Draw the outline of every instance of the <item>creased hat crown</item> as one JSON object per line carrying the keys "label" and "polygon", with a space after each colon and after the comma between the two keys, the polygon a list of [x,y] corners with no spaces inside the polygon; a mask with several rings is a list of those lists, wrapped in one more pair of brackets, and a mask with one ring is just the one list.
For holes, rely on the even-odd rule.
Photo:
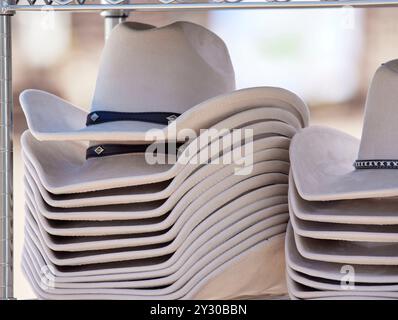
{"label": "creased hat crown", "polygon": [[366,103],[364,123],[360,148],[358,156],[358,160],[398,160],[398,60],[393,60],[380,66],[373,78],[369,89]]}
{"label": "creased hat crown", "polygon": [[220,38],[210,31],[198,25],[187,22],[177,22],[159,29],[128,22],[119,25],[113,30],[104,49],[102,57],[92,104],[92,111],[144,112],[171,112],[182,113],[191,107],[205,100],[235,90],[235,83],[233,67],[226,46]]}

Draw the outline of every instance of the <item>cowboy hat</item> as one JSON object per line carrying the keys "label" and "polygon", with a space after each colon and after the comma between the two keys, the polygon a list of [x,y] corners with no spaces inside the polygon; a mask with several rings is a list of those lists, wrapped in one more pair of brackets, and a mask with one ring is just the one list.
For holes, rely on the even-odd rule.
{"label": "cowboy hat", "polygon": [[[65,208],[95,206],[117,204],[146,203],[144,210],[153,209],[159,206],[157,200],[170,199],[167,209],[171,209],[170,205],[175,205],[189,190],[190,194],[194,193],[193,188],[198,192],[203,192],[232,173],[236,176],[235,179],[250,174],[255,162],[276,159],[268,163],[269,172],[278,172],[285,173],[288,168],[288,163],[283,152],[280,154],[278,150],[264,149],[267,145],[274,146],[283,146],[284,140],[276,139],[278,137],[271,137],[253,141],[253,148],[254,154],[247,154],[249,161],[238,168],[243,170],[248,169],[243,176],[235,174],[237,167],[233,164],[228,165],[218,164],[209,165],[211,168],[204,167],[191,177],[184,181],[175,189],[175,185],[159,184],[155,184],[113,189],[88,193],[75,194],[55,195],[51,194],[42,186],[33,166],[27,161],[25,161],[25,175],[33,190],[38,189],[40,195],[48,205]],[[141,207],[130,208],[130,211],[141,211]],[[206,174],[203,176],[200,174],[203,170]],[[127,210],[124,206],[119,211]],[[273,144],[278,141],[283,144]],[[169,190],[176,191],[170,194]],[[131,214],[131,219],[135,217]]]}
{"label": "cowboy hat", "polygon": [[302,220],[318,222],[348,224],[373,225],[394,225],[398,224],[398,214],[396,209],[398,204],[398,199],[393,197],[391,198],[372,198],[353,200],[329,201],[306,201],[300,196],[295,185],[292,172],[289,175],[289,201],[290,207],[296,217]]}
{"label": "cowboy hat", "polygon": [[[51,220],[42,215],[34,201],[29,189],[27,189],[25,194],[26,200],[26,205],[38,221],[42,227],[48,234],[56,236],[89,236],[130,234],[154,231],[159,230],[163,230],[171,226],[176,218],[178,218],[177,211],[172,211],[157,219],[152,218],[135,220],[118,220],[109,222],[87,221],[77,221]],[[255,204],[263,204],[276,210],[280,207],[287,208],[287,198],[284,194],[277,196],[268,196],[255,202]],[[256,194],[253,192],[247,195],[242,201],[247,198],[249,204],[253,204]]]}
{"label": "cowboy hat", "polygon": [[[201,222],[210,224],[206,216],[213,212],[210,204],[219,199],[215,198],[210,200],[207,204],[201,207],[195,213],[194,209],[190,210],[191,206],[172,224],[163,230],[163,226],[154,226],[154,230],[147,229],[141,233],[137,231],[124,235],[80,236],[53,236],[47,233],[41,225],[39,220],[35,218],[34,213],[27,208],[26,212],[28,218],[32,225],[38,224],[39,230],[46,243],[47,247],[55,251],[80,251],[101,250],[128,247],[135,247],[169,242],[182,234],[189,234],[191,230]],[[211,216],[212,220],[217,216],[214,212]],[[230,207],[227,205],[220,208],[223,213],[225,207]],[[278,209],[283,211],[283,205]],[[192,207],[197,207],[195,202]]]}
{"label": "cowboy hat", "polygon": [[301,255],[308,259],[329,262],[351,264],[374,265],[398,265],[398,258],[397,256],[398,244],[390,242],[384,243],[365,242],[353,241],[325,240],[306,238],[294,233],[297,247]]}
{"label": "cowboy hat", "polygon": [[[256,250],[251,250],[244,255],[244,257],[233,262],[225,268],[220,268],[220,272],[214,273],[210,279],[198,289],[194,290],[197,293],[190,293],[194,299],[235,299],[252,297],[259,297],[268,295],[279,296],[286,294],[286,289],[284,277],[284,234],[280,234],[272,237]],[[29,250],[25,250],[24,255],[28,255],[34,263],[30,263],[33,268],[41,267],[39,273],[42,277],[41,283],[51,283],[57,286],[64,282],[62,278],[47,274],[54,268],[46,268],[47,272],[42,271],[48,265],[41,256],[35,249],[29,248]],[[120,274],[125,278],[117,279],[125,281],[117,283],[120,284],[127,280],[132,280],[133,274]],[[97,281],[108,281],[106,276],[97,276]],[[244,271],[242,275],[239,279],[235,279],[237,273],[240,273]],[[84,279],[70,280],[73,282],[84,282]],[[274,277],[269,277],[269,272],[273,273]],[[265,262],[259,265],[259,261]],[[27,241],[26,245],[31,245]]]}
{"label": "cowboy hat", "polygon": [[[286,234],[286,242],[285,246],[286,260],[286,264],[292,269],[302,274],[306,274],[310,276],[320,278],[338,281],[340,281],[345,274],[340,273],[344,264],[338,263],[334,263],[308,259],[302,256],[298,251],[295,241],[292,227],[288,227]],[[375,284],[388,283],[398,283],[397,266],[373,265],[352,265],[355,271],[355,281],[359,283],[371,283]]]}
{"label": "cowboy hat", "polygon": [[351,136],[334,129],[316,126],[304,129],[293,138],[290,150],[293,176],[298,192],[303,199],[311,201],[321,201],[383,197],[393,197],[398,195],[398,170],[398,166],[396,150],[398,150],[395,126],[398,120],[396,114],[396,88],[398,84],[398,60],[394,60],[380,66],[373,79],[368,93],[362,137],[361,141]]}
{"label": "cowboy hat", "polygon": [[[223,220],[214,222],[210,227],[202,224],[197,227],[189,236],[182,246],[177,249],[173,256],[166,260],[156,259],[150,263],[147,261],[145,270],[142,268],[145,264],[141,262],[141,269],[138,264],[134,269],[132,261],[129,268],[115,268],[109,269],[106,265],[101,268],[95,268],[95,274],[88,272],[87,267],[81,268],[77,267],[69,268],[67,273],[55,265],[49,272],[52,276],[57,277],[58,282],[90,282],[132,280],[148,279],[161,277],[173,273],[186,263],[205,254],[230,239],[236,234],[252,226],[262,216],[267,217],[271,217],[284,213],[278,208],[276,211],[273,207],[267,208],[257,209],[252,205],[249,209],[245,208],[236,211],[227,216]],[[40,244],[38,241],[38,247],[31,241],[27,241],[26,246],[29,252],[35,256],[35,258],[43,262],[39,264],[51,265],[51,263],[45,255],[40,253]]]}
{"label": "cowboy hat", "polygon": [[327,291],[337,291],[354,292],[358,291],[367,292],[386,292],[397,291],[398,287],[398,283],[382,284],[377,284],[361,283],[356,280],[355,285],[352,289],[348,289],[341,285],[341,280],[332,280],[319,278],[300,273],[294,270],[287,266],[287,273],[289,274],[290,278],[297,282],[301,283],[318,290]]}
{"label": "cowboy hat", "polygon": [[[198,253],[193,254],[190,259],[182,263],[179,263],[171,268],[159,270],[156,273],[152,272],[153,276],[147,273],[146,277],[143,272],[139,278],[137,274],[131,274],[127,281],[97,281],[93,282],[79,281],[85,284],[77,284],[80,282],[73,281],[71,277],[64,277],[57,287],[64,288],[78,287],[83,288],[91,288],[95,287],[100,288],[148,288],[158,286],[163,286],[175,281],[170,276],[174,277],[178,274],[184,273],[201,257],[207,255],[211,250],[209,249],[205,250],[201,249]],[[280,215],[276,215],[270,219],[266,218],[262,218],[263,212],[257,212],[242,218],[242,223],[245,227],[239,226],[235,221],[233,228],[229,227],[227,228],[230,233],[228,238],[225,239],[223,243],[228,242],[236,235],[253,226],[257,223],[263,220],[269,228],[278,225],[280,221],[286,222],[286,215],[283,220],[281,219],[275,219]],[[224,230],[220,233],[225,237],[228,236]],[[223,244],[219,242],[218,246],[212,246],[215,248],[220,246]],[[160,282],[153,279],[162,279]]]}
{"label": "cowboy hat", "polygon": [[[298,97],[285,90],[274,88],[255,88],[232,92],[235,88],[234,72],[227,49],[222,40],[210,31],[198,25],[187,22],[178,22],[160,28],[136,29],[137,24],[126,22],[114,28],[107,42],[103,52],[90,113],[85,111],[51,94],[36,90],[28,90],[21,93],[20,101],[32,134],[39,140],[137,141],[148,141],[153,138],[146,134],[152,129],[158,129],[163,132],[166,139],[184,139],[179,134],[182,129],[198,130],[206,128],[226,117],[240,111],[258,106],[271,106],[275,103],[293,111],[305,126],[308,122],[308,110]],[[174,120],[175,130],[168,130],[169,119]],[[157,94],[150,94],[151,89]]]}
{"label": "cowboy hat", "polygon": [[[42,184],[50,192],[56,194],[89,192],[99,190],[163,182],[175,178],[180,174],[180,182],[192,172],[203,164],[207,158],[209,163],[215,157],[219,157],[223,150],[230,151],[231,147],[243,140],[267,133],[274,135],[286,136],[290,139],[300,127],[295,117],[289,112],[275,108],[256,108],[227,118],[213,126],[210,131],[205,131],[190,143],[186,147],[174,164],[168,162],[149,164],[147,156],[144,152],[89,159],[85,160],[87,145],[79,142],[41,142],[35,139],[28,130],[21,136],[21,143],[24,154],[35,169]],[[232,129],[239,129],[240,136],[235,139]],[[103,144],[98,146],[105,150],[107,146]]]}
{"label": "cowboy hat", "polygon": [[290,220],[295,231],[299,236],[316,239],[333,240],[352,241],[375,242],[398,242],[398,225],[387,226],[347,224],[331,223],[317,222],[302,220],[295,216],[294,210],[290,210]]}
{"label": "cowboy hat", "polygon": [[[93,253],[87,254],[79,254],[71,252],[63,252],[58,254],[43,245],[52,261],[56,264],[61,265],[71,265],[86,264],[117,261],[146,258],[165,255],[174,252],[179,245],[181,245],[189,234],[189,231],[187,234],[183,233],[179,233],[173,241],[165,246],[165,244],[153,245],[157,249],[137,250],[139,251],[131,250],[127,251],[113,250],[98,250],[94,256]],[[231,200],[244,193],[268,184],[283,183],[287,183],[287,178],[283,178],[281,175],[265,173],[247,179],[225,191],[218,196],[219,201],[210,202],[209,207],[213,206],[214,208],[209,214],[219,206],[221,211],[227,200],[222,200],[223,198]],[[200,209],[204,212],[208,212],[209,208],[205,205]],[[140,245],[140,239],[131,241]],[[133,246],[135,244],[127,244]]]}
{"label": "cowboy hat", "polygon": [[[232,235],[243,226],[243,223],[238,223],[240,218],[264,209],[264,214],[274,209],[261,208],[266,204],[259,202],[255,202],[251,205],[245,202],[253,197],[242,197],[238,199],[243,201],[243,207],[233,212],[229,213],[223,210],[226,215],[221,221],[214,221],[213,225],[207,224],[201,224],[191,232],[185,242],[170,256],[164,256],[160,258],[146,259],[144,264],[138,260],[125,262],[117,262],[93,268],[89,265],[85,266],[75,266],[68,269],[67,271],[51,263],[43,251],[43,255],[37,256],[38,259],[44,259],[45,265],[52,265],[51,274],[57,277],[58,281],[62,281],[62,279],[71,279],[71,281],[80,282],[111,281],[133,279],[142,279],[161,276],[178,268],[195,255],[202,255],[216,247],[231,238]],[[35,233],[26,243],[31,252],[35,253],[33,247],[41,248],[41,243]],[[266,192],[271,187],[265,187],[250,193]],[[214,219],[210,218],[210,222]]]}
{"label": "cowboy hat", "polygon": [[356,300],[361,299],[361,300],[365,299],[374,300],[375,298],[384,300],[387,299],[397,299],[398,297],[397,292],[386,292],[346,291],[323,291],[307,286],[304,284],[297,282],[292,279],[287,274],[287,284],[289,295],[292,299],[335,299],[339,300],[352,299]]}
{"label": "cowboy hat", "polygon": [[[71,299],[90,299],[94,298],[99,299],[103,298],[108,299],[146,299],[150,296],[153,299],[169,299],[188,298],[191,290],[198,290],[197,286],[206,281],[206,278],[211,278],[213,272],[219,274],[218,268],[226,269],[228,265],[242,257],[248,251],[262,244],[275,234],[275,231],[277,235],[284,226],[279,227],[277,226],[268,230],[264,229],[229,249],[224,251],[222,247],[217,249],[201,260],[189,270],[189,275],[176,281],[172,285],[165,288],[144,290],[146,289],[79,289],[59,289],[47,287],[44,293],[40,285],[40,280],[38,274],[32,271],[31,263],[24,261],[23,265],[25,273],[32,284],[35,290],[41,297],[55,299]],[[227,242],[222,246],[228,246]]]}

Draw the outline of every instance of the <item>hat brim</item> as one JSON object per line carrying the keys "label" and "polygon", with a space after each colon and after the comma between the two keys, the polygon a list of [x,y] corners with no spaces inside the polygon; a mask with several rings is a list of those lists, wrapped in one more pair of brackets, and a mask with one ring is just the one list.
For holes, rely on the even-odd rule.
{"label": "hat brim", "polygon": [[[258,218],[263,213],[259,211],[242,218],[242,225],[236,221],[231,225],[220,226],[223,224],[219,222],[220,232],[216,237],[211,235],[211,233],[206,231],[201,235],[206,241],[206,247],[198,250],[188,259],[179,259],[173,264],[166,268],[161,268],[151,271],[145,271],[132,273],[123,273],[123,277],[131,282],[131,287],[151,287],[165,285],[169,283],[153,283],[153,281],[143,282],[139,282],[145,279],[157,279],[172,275],[182,270],[190,267],[199,259],[205,256],[213,250],[221,246],[225,248],[222,249],[227,251],[225,243],[229,243],[230,247],[238,244],[250,231],[244,231],[260,222]],[[82,285],[81,288],[91,288],[94,282],[100,287],[98,284],[104,281],[102,288],[117,287],[124,288],[126,285],[121,282],[120,274],[118,274],[118,280],[111,281],[105,280],[108,275],[100,274],[95,277],[95,281],[88,276],[87,279],[76,277],[72,272],[67,276],[59,277],[53,274],[48,274],[49,281],[53,277],[62,278],[58,285],[60,288],[70,286],[66,283],[91,283],[86,286]],[[39,267],[46,265],[46,263],[40,252],[43,250],[32,245],[28,245],[30,253],[33,259],[37,260]],[[270,228],[279,225],[275,215],[269,221],[267,217],[262,225]],[[145,266],[145,260],[140,265]],[[214,240],[216,244],[209,243]],[[130,275],[128,279],[126,278],[126,274]],[[286,223],[286,215],[284,221]],[[258,227],[251,230],[258,229]]]}
{"label": "hat brim", "polygon": [[365,299],[373,300],[376,299],[398,299],[398,292],[379,292],[352,290],[354,291],[330,291],[332,290],[324,291],[318,290],[295,281],[287,274],[287,283],[289,294],[293,299],[307,299],[305,300],[314,299],[338,300]]}
{"label": "hat brim", "polygon": [[[42,239],[44,250],[46,250],[48,256],[53,263],[59,265],[75,265],[101,263],[126,260],[148,258],[170,254],[174,252],[178,246],[182,244],[188,235],[180,232],[176,238],[165,239],[165,241],[173,241],[168,244],[154,241],[157,243],[152,245],[153,241],[146,241],[143,239],[130,240],[135,244],[129,242],[127,246],[141,246],[140,250],[135,251],[115,250],[97,250],[96,255],[92,251],[88,253],[60,252],[55,252],[46,246],[44,239]],[[243,192],[247,192],[268,184],[286,183],[283,178],[274,174],[264,174],[255,176],[240,183],[239,185],[226,190],[222,195],[220,194],[215,201],[210,201],[212,197],[208,199],[210,203],[199,208],[204,212],[212,208],[211,213],[219,207],[226,203],[223,199],[226,197],[231,200],[237,197]],[[191,220],[191,225],[188,224],[187,228],[193,227],[194,216]],[[28,227],[28,231],[33,232],[34,229]],[[41,237],[40,232],[36,235]]]}
{"label": "hat brim", "polygon": [[211,254],[207,255],[197,263],[189,270],[189,274],[184,275],[180,280],[165,288],[156,290],[146,289],[62,289],[47,287],[45,291],[40,286],[40,280],[36,272],[32,272],[32,268],[31,264],[24,261],[23,266],[25,272],[36,293],[42,298],[53,299],[131,299],[161,299],[168,299],[189,298],[192,294],[197,293],[200,287],[204,285],[207,281],[227,268],[233,263],[245,258],[247,253],[261,245],[265,244],[269,244],[269,238],[279,234],[282,226],[277,226],[269,229],[264,229],[257,233],[250,236],[237,245],[218,255],[214,258]]}
{"label": "hat brim", "polygon": [[122,121],[105,123],[89,126],[85,125],[88,112],[81,109],[54,95],[38,90],[25,90],[20,97],[20,102],[26,117],[29,129],[36,138],[41,141],[73,141],[77,140],[96,141],[150,141],[155,137],[148,137],[147,133],[153,129],[162,130],[166,139],[173,139],[182,140],[186,137],[177,136],[181,130],[188,129],[197,131],[208,128],[228,117],[239,112],[257,107],[269,106],[287,110],[295,115],[302,127],[308,125],[308,109],[304,102],[297,96],[289,91],[280,88],[266,87],[260,87],[239,90],[210,99],[191,108],[175,120],[176,130],[169,130],[167,126],[135,121]]}
{"label": "hat brim", "polygon": [[[173,222],[178,218],[178,213],[176,209],[166,214],[157,218],[144,218],[137,221],[132,219],[128,220],[115,220],[111,222],[87,221],[68,221],[62,220],[60,221],[46,218],[39,209],[30,190],[26,190],[25,197],[26,204],[29,209],[38,222],[49,235],[58,236],[91,236],[112,235],[135,234],[163,230],[172,226]],[[268,197],[257,201],[256,194],[253,191],[240,200],[243,202],[247,200],[246,205],[260,209],[261,206],[272,208],[273,212],[277,212],[281,208],[287,213],[287,197],[283,195]]]}
{"label": "hat brim", "polygon": [[[101,221],[124,220],[132,220],[141,219],[158,218],[170,212],[185,194],[177,192],[166,200],[157,202],[126,204],[125,205],[111,206],[80,207],[74,208],[58,208],[47,204],[43,198],[39,188],[44,189],[29,177],[29,172],[25,176],[25,186],[26,190],[30,190],[38,209],[45,218],[56,220],[79,221]],[[287,185],[264,186],[264,197],[270,197],[278,195],[287,195]]]}
{"label": "hat brim", "polygon": [[[28,181],[32,184],[36,184],[42,197],[47,204],[54,207],[70,208],[73,207],[87,207],[119,204],[125,204],[149,202],[153,203],[160,200],[164,200],[172,196],[177,197],[176,193],[182,195],[194,188],[198,193],[206,191],[205,186],[208,188],[222,180],[227,176],[234,175],[234,181],[239,181],[246,177],[250,176],[256,170],[264,170],[270,173],[279,173],[288,174],[289,166],[289,162],[282,160],[273,160],[272,154],[265,152],[256,152],[251,159],[254,161],[242,166],[238,166],[238,171],[242,169],[244,174],[236,174],[237,165],[233,164],[221,165],[216,165],[202,168],[208,173],[208,176],[194,175],[184,181],[177,183],[164,183],[113,189],[84,193],[56,195],[50,193],[41,185],[40,180],[34,170],[32,165],[27,162],[25,164],[25,175]],[[273,154],[277,157],[277,151]],[[213,169],[219,169],[218,171]]]}
{"label": "hat brim", "polygon": [[[334,280],[318,278],[303,274],[300,273],[287,266],[287,272],[292,280],[307,286],[315,289],[324,291],[349,292],[356,292],[356,291],[373,293],[374,292],[390,292],[398,290],[398,283],[383,284],[379,284],[361,283],[355,278],[355,285],[354,289],[348,289],[341,285],[341,280]],[[398,293],[396,297],[398,298]]]}
{"label": "hat brim", "polygon": [[[54,268],[48,271],[61,280],[64,279],[70,279],[77,282],[114,281],[123,280],[127,280],[123,274],[127,274],[132,279],[137,279],[155,277],[159,276],[159,272],[175,268],[182,263],[190,259],[195,255],[200,254],[217,246],[231,237],[240,225],[229,224],[230,221],[235,221],[235,218],[241,214],[238,211],[230,214],[222,220],[209,227],[203,224],[194,230],[184,243],[178,248],[172,256],[164,256],[160,258],[148,259],[142,260],[146,263],[140,263],[137,259],[136,261],[118,262],[104,265],[100,268],[93,266],[75,266],[70,268],[66,271],[53,264],[42,250],[43,256],[39,255],[38,252],[32,249],[36,247],[41,248],[42,246],[39,238],[34,233],[27,245],[33,244],[30,251],[37,255],[36,259],[44,260],[45,265],[50,265]],[[258,194],[263,193],[267,195],[268,191],[274,186],[270,186],[261,188],[251,192],[258,200]],[[244,205],[253,197],[241,196],[240,199]],[[260,205],[255,204],[246,206],[250,209],[243,210],[257,209]]]}
{"label": "hat brim", "polygon": [[357,200],[351,200],[331,201],[327,202],[321,201],[307,201],[302,198],[297,191],[292,172],[289,175],[289,204],[296,217],[302,220],[309,221],[331,223],[351,224],[372,225],[394,225],[398,224],[398,213],[396,209],[398,205],[398,198],[372,198]]}
{"label": "hat brim", "polygon": [[[54,251],[79,252],[85,251],[114,249],[128,247],[137,247],[150,245],[167,243],[177,238],[180,233],[186,235],[187,230],[192,230],[200,223],[201,219],[208,219],[208,214],[204,209],[210,209],[211,205],[205,205],[196,212],[192,214],[189,209],[180,216],[173,226],[163,230],[143,233],[135,233],[123,235],[80,236],[53,236],[44,229],[39,222],[35,213],[26,208],[26,217],[31,226],[36,226],[45,242],[45,246]],[[270,222],[275,220],[277,224],[287,221],[287,210],[285,206],[280,206],[277,208],[270,208],[259,213],[264,219],[268,218]],[[211,211],[214,215],[209,219],[212,221],[217,218],[221,213],[223,218],[227,213],[216,208]],[[210,203],[217,200],[215,198],[209,201]],[[187,213],[191,215],[187,219]]]}
{"label": "hat brim", "polygon": [[303,199],[311,201],[322,201],[373,198],[382,197],[393,197],[398,195],[398,170],[390,169],[386,170],[354,169],[353,165],[357,158],[359,146],[359,140],[351,136],[331,128],[316,126],[312,126],[302,130],[293,137],[290,148],[290,154],[292,170],[295,182],[298,192]]}
{"label": "hat brim", "polygon": [[[225,264],[225,268],[219,268],[215,271],[191,291],[189,296],[194,299],[218,299],[239,299],[251,297],[278,296],[285,295],[287,291],[285,282],[284,271],[285,267],[284,260],[284,234],[280,234],[271,237],[262,243],[248,250]],[[49,268],[45,261],[36,258],[36,256],[31,254],[32,247],[26,245],[24,254],[31,258],[30,268],[34,271],[42,270],[46,265],[49,273],[53,268]],[[50,283],[55,281],[54,285],[58,287],[64,281],[59,277],[50,276],[49,278],[42,279],[41,282]],[[122,278],[118,281],[124,281],[134,279],[134,274],[121,274]],[[75,281],[71,279],[72,285],[87,285],[84,279]],[[102,279],[100,275],[96,281],[109,281],[106,277]],[[44,278],[48,273],[39,272]],[[241,274],[243,275],[236,280],[236,274]],[[93,286],[100,287],[104,284],[98,285],[95,282]],[[272,273],[272,278],[268,275]],[[255,268],[252,266],[260,266]]]}
{"label": "hat brim", "polygon": [[379,243],[367,242],[347,241],[314,239],[300,236],[294,231],[295,240],[299,253],[307,259],[338,263],[350,264],[373,265],[398,265],[398,243]]}
{"label": "hat brim", "polygon": [[[216,156],[215,152],[228,151],[239,141],[233,137],[233,133],[226,133],[224,129],[242,128],[242,143],[245,143],[245,134],[246,129],[250,130],[253,140],[265,135],[286,137],[286,142],[280,141],[284,147],[297,130],[293,123],[296,119],[288,112],[272,108],[260,108],[255,112],[247,111],[226,120],[210,129],[216,129],[216,133],[204,133],[188,145],[175,164],[148,164],[147,154],[128,154],[90,159],[86,161],[85,157],[87,145],[79,142],[41,142],[35,139],[28,130],[22,135],[21,143],[24,154],[31,162],[46,189],[55,194],[88,192],[113,188],[156,183],[174,178],[185,167],[189,165],[185,172],[191,171],[199,167],[204,159],[211,159]],[[229,142],[225,137],[231,137]]]}
{"label": "hat brim", "polygon": [[303,237],[317,239],[351,241],[374,242],[398,242],[398,226],[394,225],[369,225],[351,224],[331,223],[308,221],[298,218],[290,205],[290,220],[295,231],[299,235]]}
{"label": "hat brim", "polygon": [[[299,253],[295,241],[292,227],[290,223],[287,229],[286,236],[286,244],[285,248],[286,256],[286,264],[295,271],[315,277],[338,281],[341,281],[342,272],[341,271],[344,264],[311,260],[304,257]],[[398,276],[396,270],[396,266],[370,265],[353,265],[355,272],[355,281],[359,283],[363,282],[366,283],[398,283]]]}

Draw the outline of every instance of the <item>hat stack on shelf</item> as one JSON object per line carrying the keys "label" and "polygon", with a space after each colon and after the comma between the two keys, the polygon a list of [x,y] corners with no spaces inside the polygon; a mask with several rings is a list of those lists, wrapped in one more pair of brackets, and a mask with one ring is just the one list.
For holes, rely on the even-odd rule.
{"label": "hat stack on shelf", "polygon": [[21,101],[30,129],[22,135],[22,147],[25,169],[26,233],[22,268],[38,297],[48,299],[171,299],[191,298],[210,299],[242,298],[283,295],[286,291],[284,269],[284,237],[288,215],[287,201],[290,140],[297,131],[308,124],[308,108],[295,94],[279,88],[263,87],[235,91],[234,73],[227,49],[221,39],[201,26],[186,22],[179,22],[160,28],[131,23],[120,24],[113,31],[104,49],[91,110],[86,112],[53,95],[35,89],[22,92]]}
{"label": "hat stack on shelf", "polygon": [[397,106],[398,96],[398,59],[382,65],[377,71],[372,81],[367,98],[364,124],[361,141],[346,134],[330,128],[314,126],[304,129],[294,137],[290,148],[291,170],[289,189],[289,208],[291,221],[288,229],[286,243],[286,257],[288,284],[290,297],[300,299],[398,299],[398,132],[397,128],[398,118]]}

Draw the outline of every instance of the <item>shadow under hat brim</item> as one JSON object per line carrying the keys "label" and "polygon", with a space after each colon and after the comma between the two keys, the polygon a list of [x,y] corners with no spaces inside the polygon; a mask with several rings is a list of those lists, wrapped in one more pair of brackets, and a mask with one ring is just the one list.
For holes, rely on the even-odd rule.
{"label": "shadow under hat brim", "polygon": [[357,159],[359,144],[359,140],[342,132],[331,128],[318,126],[312,126],[302,130],[293,137],[290,148],[290,154],[293,177],[299,194],[303,199],[310,201],[321,201],[392,197],[398,196],[398,169],[354,169],[354,163]]}
{"label": "shadow under hat brim", "polygon": [[168,126],[135,121],[118,121],[86,126],[86,120],[88,112],[52,94],[38,90],[25,90],[20,97],[20,102],[26,117],[29,128],[35,138],[41,141],[74,141],[78,140],[93,141],[130,141],[134,142],[153,141],[156,137],[152,135],[148,137],[148,132],[152,129],[161,129],[165,139],[173,139],[182,140],[186,139],[178,134],[182,129],[189,129],[197,132],[201,129],[205,129],[238,112],[256,107],[270,106],[284,109],[296,115],[303,127],[308,125],[309,117],[308,107],[297,95],[285,89],[270,87],[260,87],[239,90],[207,100],[195,106],[191,107],[172,123],[177,130],[170,130]]}

